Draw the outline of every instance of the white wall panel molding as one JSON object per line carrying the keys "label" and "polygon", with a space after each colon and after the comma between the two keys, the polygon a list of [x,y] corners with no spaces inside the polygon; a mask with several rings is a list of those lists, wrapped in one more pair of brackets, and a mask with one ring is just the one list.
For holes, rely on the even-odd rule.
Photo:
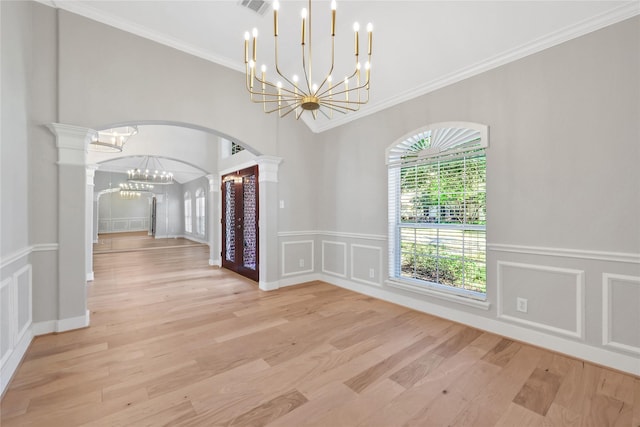
{"label": "white wall panel molding", "polygon": [[33,337],[31,330],[32,322],[32,264],[27,264],[16,271],[0,283],[0,395],[3,393],[24,355]]}
{"label": "white wall panel molding", "polygon": [[320,236],[335,237],[347,239],[375,240],[376,241],[387,241],[387,235],[366,234],[341,232],[330,231],[308,230],[304,230],[300,231],[279,232],[277,237],[313,236]]}
{"label": "white wall panel molding", "polygon": [[[540,329],[574,338],[584,339],[585,274],[583,270],[579,270],[547,266],[543,265],[518,263],[499,261],[497,263],[497,294],[496,298],[497,316],[500,319],[506,320],[528,326],[533,328]],[[573,277],[573,282],[569,285],[574,287],[575,297],[573,302],[575,309],[575,328],[571,329],[554,326],[550,324],[518,317],[505,313],[504,297],[505,291],[505,286],[509,286],[504,280],[504,267],[508,268],[519,269],[525,271],[538,271],[553,274],[567,275]]]}
{"label": "white wall panel molding", "polygon": [[487,244],[487,249],[491,251],[506,252],[522,254],[529,254],[546,256],[563,257],[604,261],[640,264],[640,254],[630,253],[625,253],[601,251],[593,251],[559,248],[554,248],[516,245],[502,244]]}
{"label": "white wall panel molding", "polygon": [[[381,286],[382,268],[382,249],[378,246],[355,244],[350,244],[350,274],[352,280],[365,284],[377,286]],[[359,263],[365,265],[364,269],[366,270],[363,275],[363,266],[358,264],[358,257],[363,255],[358,255],[357,252],[361,252],[361,254],[368,251],[376,253],[375,260],[362,261]]]}
{"label": "white wall panel molding", "polygon": [[[634,286],[638,286],[638,299],[628,301],[629,305],[628,310],[637,315],[640,308],[640,277],[608,273],[603,273],[602,286],[602,345],[616,349],[640,355],[640,324],[637,322],[624,322],[623,327],[635,329],[638,338],[636,343],[625,343],[617,341],[614,337],[613,329],[615,320],[614,315],[616,311],[613,306],[613,293],[617,282],[625,283]],[[615,306],[619,311],[620,307]]]}
{"label": "white wall panel molding", "polygon": [[122,218],[100,219],[98,226],[98,233],[115,233],[122,232],[143,231],[147,231],[149,228],[149,217],[133,217],[131,218]]}
{"label": "white wall panel molding", "polygon": [[42,244],[34,244],[32,247],[33,252],[48,251],[57,251],[59,247],[60,246],[56,243],[46,243]]}
{"label": "white wall panel molding", "polygon": [[[322,240],[322,259],[321,263],[322,267],[322,273],[330,274],[345,278],[347,277],[347,245],[345,242],[341,242]],[[327,252],[332,249],[327,249],[331,246],[335,246],[333,250],[337,250],[337,248],[341,248],[342,252],[343,252],[342,257],[335,257],[341,259],[342,263],[342,267],[338,272],[338,269],[334,270],[329,269],[325,261],[327,258]]]}
{"label": "white wall panel molding", "polygon": [[[314,272],[314,247],[315,245],[313,240],[300,240],[296,241],[290,241],[282,242],[281,247],[281,277],[312,273]],[[301,246],[303,245],[308,246],[310,253],[310,257],[304,256],[301,259],[299,256],[293,257],[292,253],[287,251],[293,251],[295,246]],[[293,259],[294,260],[302,260],[303,265],[297,264],[291,266],[292,262],[286,262]]]}
{"label": "white wall panel molding", "polygon": [[31,254],[33,248],[32,246],[28,246],[12,253],[6,256],[4,256],[0,262],[0,270],[15,262],[21,259],[26,257]]}
{"label": "white wall panel molding", "polygon": [[19,342],[23,337],[32,324],[32,265],[28,264],[17,271],[13,274],[12,278],[15,293],[14,300],[16,307],[15,313],[16,317],[16,338],[15,342]]}
{"label": "white wall panel molding", "polygon": [[12,277],[8,277],[0,283],[0,370],[3,370],[4,365],[11,355],[15,344],[14,340],[15,336],[14,332],[15,328],[15,316],[14,312],[16,308]]}

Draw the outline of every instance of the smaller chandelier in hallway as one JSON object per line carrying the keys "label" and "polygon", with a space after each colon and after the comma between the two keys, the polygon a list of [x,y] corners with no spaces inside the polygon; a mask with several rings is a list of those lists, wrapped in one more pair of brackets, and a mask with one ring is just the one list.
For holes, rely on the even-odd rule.
{"label": "smaller chandelier in hallway", "polygon": [[166,171],[162,166],[160,160],[154,157],[145,156],[138,168],[132,169],[127,171],[129,183],[166,185],[174,183],[173,173]]}
{"label": "smaller chandelier in hallway", "polygon": [[137,134],[138,130],[136,126],[125,126],[123,127],[113,128],[99,131],[94,135],[88,147],[90,151],[105,152],[122,152],[124,145],[130,137]]}
{"label": "smaller chandelier in hallway", "polygon": [[[309,111],[315,120],[319,112],[329,119],[333,117],[333,111],[344,114],[359,110],[360,105],[367,103],[369,98],[370,69],[372,49],[372,23],[368,24],[366,28],[368,35],[367,60],[363,67],[359,61],[359,23],[354,23],[354,47],[355,59],[352,73],[335,82],[332,73],[334,69],[336,13],[336,0],[331,1],[331,12],[330,43],[331,47],[330,66],[327,74],[314,79],[313,69],[311,0],[308,3],[308,7],[301,10],[301,50],[302,78],[295,75],[288,77],[281,72],[278,57],[278,37],[279,23],[278,18],[279,4],[278,0],[273,1],[273,11],[275,54],[275,73],[280,80],[274,82],[268,79],[266,65],[262,65],[259,74],[257,70],[257,43],[258,33],[255,27],[252,33],[246,32],[244,39],[244,58],[246,73],[246,85],[249,92],[251,101],[263,104],[263,108],[266,113],[278,112],[279,116],[283,117],[295,111],[297,120],[305,111]],[[252,36],[251,55],[248,47]],[[360,73],[364,67],[364,78]]]}

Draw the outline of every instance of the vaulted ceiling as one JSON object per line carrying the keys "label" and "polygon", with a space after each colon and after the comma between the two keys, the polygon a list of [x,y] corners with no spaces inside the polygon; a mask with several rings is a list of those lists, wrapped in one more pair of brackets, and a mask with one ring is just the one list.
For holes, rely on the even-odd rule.
{"label": "vaulted ceiling", "polygon": [[[366,1],[337,0],[336,57],[335,77],[345,75],[353,68],[353,22],[358,21],[363,28],[369,21],[374,25],[370,102],[357,111],[328,120],[320,116],[316,121],[306,114],[303,119],[314,132],[326,130],[380,110],[638,14],[640,10],[640,1]],[[255,26],[259,32],[258,64],[266,64],[268,70],[274,70],[273,51],[273,20],[271,6],[267,4],[263,15],[241,5],[244,0],[189,1],[185,0],[151,1],[39,0],[44,3],[70,11],[209,60],[244,73],[243,34]],[[300,74],[300,11],[308,2],[282,0],[280,7],[280,69],[287,75]],[[329,0],[312,2],[314,75],[320,76],[329,69],[329,43],[330,11]],[[363,33],[360,44],[367,44]]]}

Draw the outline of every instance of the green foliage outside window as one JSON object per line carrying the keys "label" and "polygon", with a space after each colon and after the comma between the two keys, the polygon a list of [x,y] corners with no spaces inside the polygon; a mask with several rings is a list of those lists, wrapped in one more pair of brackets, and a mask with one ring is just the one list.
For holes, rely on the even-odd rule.
{"label": "green foliage outside window", "polygon": [[400,173],[400,261],[402,276],[479,292],[486,293],[486,241],[484,228],[486,223],[486,159],[482,154],[446,161],[403,167]]}

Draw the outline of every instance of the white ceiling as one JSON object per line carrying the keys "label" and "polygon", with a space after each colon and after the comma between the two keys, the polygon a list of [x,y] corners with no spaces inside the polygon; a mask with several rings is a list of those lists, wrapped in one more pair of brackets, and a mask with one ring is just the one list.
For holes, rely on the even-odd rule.
{"label": "white ceiling", "polygon": [[[321,117],[314,121],[308,116],[305,121],[313,131],[320,132],[372,113],[600,28],[640,13],[640,1],[391,1],[387,0],[371,1],[337,0],[336,67],[334,76],[346,75],[353,66],[353,22],[358,21],[363,29],[368,21],[374,24],[370,102],[358,112],[342,115],[329,121]],[[255,26],[259,29],[258,62],[273,70],[273,17],[270,9],[262,16],[240,6],[237,0],[196,1],[178,0],[169,1],[83,0],[40,0],[44,3],[67,10],[179,49],[238,71],[244,71],[243,34]],[[300,11],[308,2],[281,0],[280,15],[280,63],[284,75],[301,74],[299,66]],[[328,68],[329,0],[312,2],[314,74],[320,77]],[[364,29],[361,33],[361,51],[365,50],[366,38]]]}
{"label": "white ceiling", "polygon": [[200,130],[177,126],[163,125],[137,125],[138,132],[127,140],[121,153],[102,152],[89,150],[87,159],[89,164],[97,164],[99,171],[125,173],[129,170],[138,168],[151,170],[160,169],[173,173],[175,181],[182,184],[203,176],[216,168],[219,148],[218,137]]}

